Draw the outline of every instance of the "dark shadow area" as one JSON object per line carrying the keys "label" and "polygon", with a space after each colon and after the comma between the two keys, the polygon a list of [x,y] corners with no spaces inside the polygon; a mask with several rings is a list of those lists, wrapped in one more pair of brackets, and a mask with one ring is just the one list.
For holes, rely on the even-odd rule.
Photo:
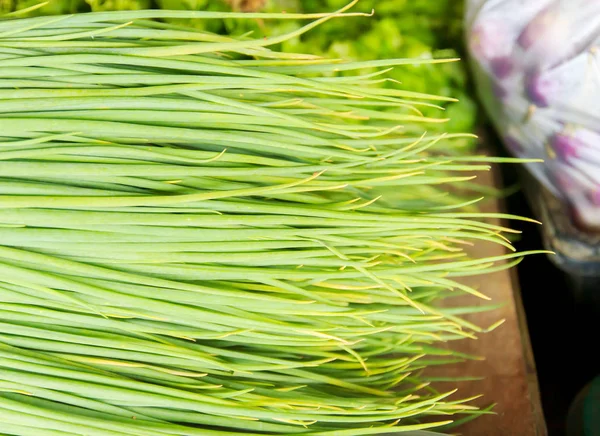
{"label": "dark shadow area", "polygon": [[[597,375],[599,370],[596,346],[598,329],[597,314],[593,306],[577,298],[570,283],[572,279],[553,264],[547,256],[543,255],[528,256],[517,268],[517,272],[538,375],[542,403],[548,428],[549,436],[565,436],[566,421],[569,408],[578,392]],[[544,248],[539,225],[525,222],[513,222],[511,226],[523,232],[519,240],[515,241],[515,246],[519,251],[536,250]],[[534,214],[523,193],[520,191],[504,199],[508,213],[534,218]],[[501,165],[502,175],[505,186],[512,186],[520,182],[516,165]],[[494,150],[498,156],[509,156],[491,133],[490,138],[495,145]]]}

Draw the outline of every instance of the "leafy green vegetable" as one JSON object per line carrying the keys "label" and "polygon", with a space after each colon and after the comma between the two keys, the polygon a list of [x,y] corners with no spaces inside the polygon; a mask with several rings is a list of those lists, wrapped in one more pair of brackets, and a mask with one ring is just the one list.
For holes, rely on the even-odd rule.
{"label": "leafy green vegetable", "polygon": [[[507,216],[471,213],[464,209],[479,200],[448,193],[444,186],[468,183],[474,170],[485,170],[488,158],[444,157],[428,152],[435,145],[449,146],[467,135],[424,132],[441,121],[418,112],[448,98],[377,85],[387,68],[444,62],[432,60],[339,61],[270,49],[328,21],[333,15],[304,16],[316,20],[281,38],[234,37],[171,26],[150,19],[240,18],[226,13],[143,10],[0,21],[0,175],[0,431],[10,434],[39,436],[276,435],[344,436],[397,433],[445,426],[458,414],[481,414],[468,400],[451,398],[452,392],[438,392],[420,372],[427,367],[473,358],[447,349],[445,342],[473,337],[498,325],[479,327],[460,316],[489,306],[442,308],[438,300],[449,295],[484,294],[457,281],[461,277],[487,273],[515,265],[525,252],[477,260],[468,257],[463,248],[478,240],[511,247],[504,235],[512,230],[486,221]],[[258,14],[258,19],[301,19],[289,14]],[[360,71],[378,68],[380,74],[365,76]]]}
{"label": "leafy green vegetable", "polygon": [[[318,31],[287,40],[278,48],[286,51],[319,54],[326,57],[353,60],[383,59],[392,57],[415,58],[450,58],[458,56],[455,47],[461,46],[463,2],[451,0],[360,0],[355,9],[369,14],[375,9],[375,16],[371,19],[350,18],[342,22],[326,22]],[[78,12],[84,11],[88,7],[95,11],[114,10],[133,10],[156,6],[164,9],[206,11],[245,11],[318,13],[342,7],[346,1],[332,0],[155,0],[94,0],[71,0],[51,0],[50,4],[34,12],[43,15]],[[456,132],[474,132],[476,119],[476,107],[468,92],[466,71],[463,62],[440,65],[421,65],[405,68],[390,75],[390,79],[400,81],[406,89],[457,98],[459,102],[445,103],[450,119],[443,131]],[[216,33],[241,35],[251,31],[256,36],[285,34],[299,28],[301,23],[294,20],[265,21],[261,20],[244,20],[235,18],[202,21],[179,18],[168,20],[173,23]],[[31,6],[40,0],[17,0],[16,9]],[[461,149],[475,142],[464,139],[461,145]],[[424,113],[429,114],[435,113],[424,108]]]}

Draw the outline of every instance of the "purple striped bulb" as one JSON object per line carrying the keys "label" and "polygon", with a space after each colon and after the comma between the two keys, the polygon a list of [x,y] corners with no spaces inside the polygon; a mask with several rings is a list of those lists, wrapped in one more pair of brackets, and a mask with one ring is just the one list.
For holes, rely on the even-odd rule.
{"label": "purple striped bulb", "polygon": [[590,193],[589,198],[593,205],[600,206],[600,186],[598,186]]}
{"label": "purple striped bulb", "polygon": [[498,56],[490,60],[490,64],[491,70],[496,77],[500,79],[506,79],[514,70],[514,63],[513,59],[508,56]]}
{"label": "purple striped bulb", "polygon": [[568,161],[574,157],[578,157],[578,151],[583,144],[576,136],[565,134],[560,133],[560,134],[555,135],[551,141],[551,145],[553,149],[560,159],[564,161]]}
{"label": "purple striped bulb", "polygon": [[525,49],[529,49],[535,45],[535,44],[540,42],[540,38],[551,31],[556,24],[558,16],[556,9],[556,4],[546,8],[531,20],[522,31],[517,39],[518,44]]}
{"label": "purple striped bulb", "polygon": [[511,153],[522,158],[546,158],[546,163],[528,166],[537,178],[551,190],[573,206],[575,216],[584,217],[589,226],[600,227],[600,0],[470,0],[471,10],[467,10],[468,23],[472,23],[471,31],[467,30],[476,83],[487,111]]}
{"label": "purple striped bulb", "polygon": [[549,104],[549,100],[548,96],[552,94],[553,88],[552,83],[545,79],[543,75],[538,72],[533,72],[525,75],[525,92],[532,103],[539,107],[547,107]]}
{"label": "purple striped bulb", "polygon": [[508,48],[506,44],[505,34],[507,29],[500,22],[490,19],[476,25],[471,34],[469,41],[469,47],[472,52],[477,54],[478,58],[489,61],[508,53]]}

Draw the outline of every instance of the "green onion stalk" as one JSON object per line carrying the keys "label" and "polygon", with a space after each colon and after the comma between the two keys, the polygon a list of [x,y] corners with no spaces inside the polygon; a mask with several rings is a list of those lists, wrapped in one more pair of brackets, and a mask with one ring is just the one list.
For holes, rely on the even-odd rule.
{"label": "green onion stalk", "polygon": [[[420,113],[448,99],[379,85],[389,68],[433,60],[334,61],[311,55],[274,51],[271,47],[337,17],[353,17],[346,7],[332,14],[257,14],[148,10],[27,18],[8,16],[0,22],[0,430],[8,435],[65,436],[286,434],[343,436],[398,433],[448,426],[458,416],[485,414],[466,399],[432,386],[423,369],[473,357],[447,350],[446,342],[474,336],[491,328],[471,324],[460,316],[487,306],[443,308],[439,303],[444,296],[469,294],[484,299],[486,295],[459,282],[461,277],[492,272],[516,264],[525,252],[482,259],[467,257],[464,247],[484,240],[512,248],[505,235],[511,229],[488,222],[493,216],[468,211],[476,199],[467,199],[459,188],[487,165],[485,157],[444,157],[429,150],[465,136],[428,133],[428,127],[444,121]],[[163,23],[154,19],[218,20],[241,18],[308,20],[308,24],[286,35],[271,37],[229,37]],[[336,70],[355,74],[331,76]]]}
{"label": "green onion stalk", "polygon": [[[361,0],[357,5],[357,10],[368,14],[375,8],[377,12],[372,19],[367,20],[357,17],[323,23],[318,32],[311,32],[287,39],[272,47],[280,50],[318,54],[325,57],[361,61],[388,58],[410,58],[437,59],[460,57],[463,31],[463,2],[451,0]],[[30,14],[51,15],[93,11],[132,10],[155,8],[174,10],[262,12],[315,13],[334,10],[345,5],[346,0],[50,0],[43,7],[32,10]],[[399,71],[389,73],[390,78],[400,81],[405,88],[414,91],[459,98],[459,101],[446,101],[442,103],[449,121],[439,133],[446,132],[458,133],[475,131],[477,109],[469,91],[466,69],[462,63],[426,64],[407,65]],[[258,35],[267,32],[272,35],[283,35],[302,27],[302,20],[293,19],[281,20],[227,18],[219,20],[200,20],[178,17],[165,19],[171,23],[195,28],[199,30],[231,35],[240,35],[252,32]],[[463,154],[472,153],[477,143],[472,138],[464,137],[453,142],[453,148],[446,148],[446,153]],[[40,0],[0,0],[0,11],[11,12],[36,5]],[[436,109],[421,108],[427,115],[435,114]],[[390,81],[379,86],[393,86]]]}

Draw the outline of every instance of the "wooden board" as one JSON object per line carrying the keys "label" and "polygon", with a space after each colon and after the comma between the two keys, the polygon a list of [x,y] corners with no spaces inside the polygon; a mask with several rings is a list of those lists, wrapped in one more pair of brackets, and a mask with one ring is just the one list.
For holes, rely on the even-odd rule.
{"label": "wooden board", "polygon": [[[463,282],[478,289],[491,298],[493,303],[506,303],[501,309],[470,315],[466,319],[482,327],[487,327],[504,318],[504,324],[493,331],[482,335],[476,340],[461,340],[450,344],[451,348],[470,354],[481,356],[486,360],[465,362],[458,365],[444,368],[442,374],[449,377],[480,376],[483,380],[456,383],[452,384],[444,383],[444,388],[457,387],[461,397],[483,394],[475,403],[482,407],[495,403],[495,415],[486,415],[457,428],[455,432],[465,436],[545,436],[547,432],[543,417],[538,387],[536,371],[520,296],[520,291],[514,270],[498,272],[481,277],[468,277]],[[474,246],[473,255],[479,257],[498,256],[506,253],[505,247],[485,243]],[[494,173],[478,173],[479,181],[491,186],[498,186]],[[485,204],[486,212],[495,212],[502,211],[502,202],[492,200]],[[475,302],[471,296],[454,298],[451,305],[471,305]]]}

